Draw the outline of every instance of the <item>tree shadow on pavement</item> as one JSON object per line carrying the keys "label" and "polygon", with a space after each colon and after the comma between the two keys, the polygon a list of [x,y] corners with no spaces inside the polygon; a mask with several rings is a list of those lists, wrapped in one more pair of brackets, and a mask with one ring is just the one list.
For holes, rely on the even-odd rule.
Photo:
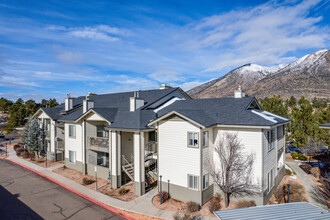
{"label": "tree shadow on pavement", "polygon": [[0,219],[4,219],[8,220],[15,219],[34,219],[38,220],[43,218],[40,216],[29,207],[23,203],[23,202],[18,199],[19,195],[20,194],[12,194],[8,191],[2,186],[0,184]]}
{"label": "tree shadow on pavement", "polygon": [[317,186],[313,185],[312,187],[313,188],[309,190],[309,194],[312,198],[315,201],[320,204],[325,206],[326,208],[327,206],[327,204],[320,191]]}

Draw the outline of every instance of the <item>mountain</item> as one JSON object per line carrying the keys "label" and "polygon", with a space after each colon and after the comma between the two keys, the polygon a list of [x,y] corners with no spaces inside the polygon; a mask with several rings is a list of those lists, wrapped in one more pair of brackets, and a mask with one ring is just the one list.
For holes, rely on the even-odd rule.
{"label": "mountain", "polygon": [[210,81],[194,88],[188,91],[188,94],[194,98],[204,98],[227,97],[233,96],[234,91],[240,85],[246,94],[255,96],[258,98],[270,97],[274,95],[281,95],[282,98],[286,99],[291,97],[292,95],[298,98],[304,96],[310,100],[315,97],[319,99],[330,99],[330,50],[324,49],[307,55],[288,65],[282,64],[270,67],[261,66],[256,64],[247,64],[233,70],[228,73],[224,76]]}

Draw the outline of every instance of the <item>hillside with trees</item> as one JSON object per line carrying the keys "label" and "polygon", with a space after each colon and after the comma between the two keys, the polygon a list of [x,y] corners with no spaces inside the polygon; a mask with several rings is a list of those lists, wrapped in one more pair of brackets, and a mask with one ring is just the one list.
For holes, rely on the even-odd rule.
{"label": "hillside with trees", "polygon": [[50,99],[48,100],[44,99],[39,103],[38,103],[33,100],[28,100],[25,102],[20,98],[18,99],[14,102],[10,100],[8,100],[4,98],[0,98],[0,118],[1,116],[0,122],[3,118],[3,123],[5,124],[5,128],[4,128],[7,133],[9,133],[15,129],[17,127],[24,126],[27,121],[27,117],[31,116],[41,107],[53,107],[58,105],[58,102],[54,99]]}

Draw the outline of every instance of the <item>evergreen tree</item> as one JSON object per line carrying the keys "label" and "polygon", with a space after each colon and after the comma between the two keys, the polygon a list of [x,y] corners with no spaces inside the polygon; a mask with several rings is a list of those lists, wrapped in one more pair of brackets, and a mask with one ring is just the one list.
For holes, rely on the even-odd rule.
{"label": "evergreen tree", "polygon": [[267,97],[262,101],[261,106],[263,110],[279,115],[284,117],[288,117],[288,108],[286,104],[280,97],[281,96],[274,96],[270,98]]}
{"label": "evergreen tree", "polygon": [[312,105],[308,102],[308,100],[303,97],[298,101],[298,106],[294,106],[292,109],[291,119],[290,130],[292,133],[290,138],[294,140],[293,145],[296,147],[300,148],[306,145],[307,140],[309,136],[314,136],[317,134],[318,130],[318,126],[316,122],[315,118],[313,115],[313,109]]}
{"label": "evergreen tree", "polygon": [[[315,115],[315,119],[318,125],[323,124],[330,122],[330,105],[325,109],[322,108],[317,110],[314,115]],[[320,129],[318,126],[317,131],[316,138],[320,141],[322,141],[326,146],[330,146],[330,131],[327,129]]]}
{"label": "evergreen tree", "polygon": [[296,98],[293,96],[291,96],[290,99],[286,100],[286,104],[290,107],[296,106],[297,102]]}
{"label": "evergreen tree", "polygon": [[42,136],[41,138],[42,132],[39,125],[38,120],[35,119],[31,121],[28,127],[28,130],[25,136],[26,139],[25,140],[27,148],[30,153],[35,152],[37,153],[37,157],[39,155],[39,151],[42,150],[43,145],[42,142]]}

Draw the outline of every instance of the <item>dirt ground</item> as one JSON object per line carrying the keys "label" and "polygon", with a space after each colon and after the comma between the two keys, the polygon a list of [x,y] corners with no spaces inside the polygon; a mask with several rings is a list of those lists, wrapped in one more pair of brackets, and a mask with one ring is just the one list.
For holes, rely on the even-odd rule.
{"label": "dirt ground", "polygon": [[[37,162],[37,157],[35,161],[34,159],[33,161],[28,158],[24,158],[23,156],[18,156],[22,159],[24,159],[30,162],[42,167],[46,167],[45,160],[44,158],[43,158],[38,161]],[[62,164],[64,164],[64,162],[62,161],[52,162],[54,161],[48,160],[47,161],[47,168]]]}
{"label": "dirt ground", "polygon": [[[122,186],[128,191],[124,195],[120,195],[119,192],[120,189],[112,189],[110,186],[109,181],[99,178],[97,178],[98,191],[97,189],[97,191],[114,198],[119,199],[123,201],[129,201],[133,200],[138,197],[134,193],[134,188],[133,183],[125,186]],[[56,173],[57,173],[78,183],[83,185],[88,188],[95,190],[96,188],[96,184],[95,182],[88,185],[84,185],[83,182],[83,178],[86,177],[90,179],[95,180],[94,176],[87,175],[83,175],[81,172],[65,167],[62,168],[59,168],[52,171]]]}
{"label": "dirt ground", "polygon": [[[292,186],[293,183],[296,183],[302,185],[304,189],[304,192],[300,195],[302,200],[309,202],[308,197],[308,196],[301,180],[297,175],[295,179],[290,178],[290,175],[285,175],[282,180],[278,186],[278,188],[282,188],[282,186],[288,184],[289,182]],[[267,205],[275,204],[276,199],[274,195],[272,195],[272,196],[268,202]],[[284,203],[284,202],[283,198],[279,203]]]}
{"label": "dirt ground", "polygon": [[[209,204],[211,200],[206,203],[202,206],[200,211],[191,213],[188,209],[187,211],[186,203],[171,198],[163,203],[164,204],[160,205],[160,199],[158,195],[156,195],[152,200],[153,205],[157,208],[159,209],[176,212],[204,216],[215,217],[215,215],[209,211]],[[236,208],[236,203],[232,201],[231,200],[229,205],[226,209],[225,207],[224,200],[221,200],[221,210],[234,209]]]}

